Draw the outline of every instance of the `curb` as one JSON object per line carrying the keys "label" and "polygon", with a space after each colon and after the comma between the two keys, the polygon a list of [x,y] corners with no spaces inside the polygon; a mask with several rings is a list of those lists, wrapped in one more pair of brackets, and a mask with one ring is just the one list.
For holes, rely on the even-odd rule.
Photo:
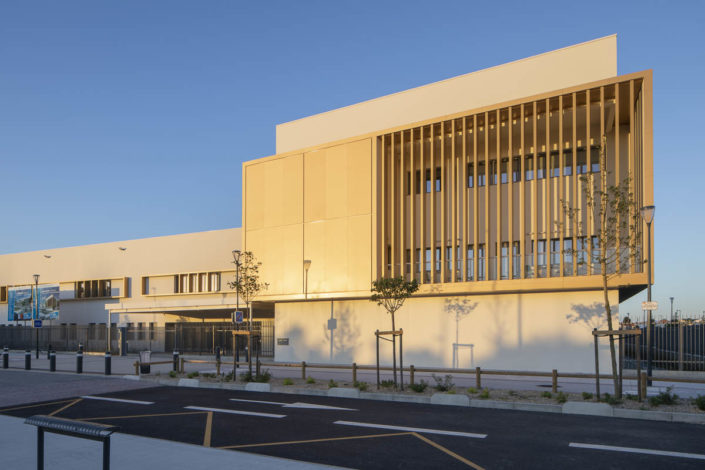
{"label": "curb", "polygon": [[[471,398],[461,394],[452,394],[436,393],[430,396],[396,395],[392,393],[376,392],[360,393],[359,389],[336,387],[326,390],[293,388],[289,386],[281,386],[273,387],[269,384],[255,384],[266,385],[271,393],[360,399],[463,407],[549,413],[630,419],[637,419],[668,422],[674,422],[705,425],[705,414],[640,410],[616,408],[604,403],[578,402],[567,402],[561,405],[509,402]],[[246,388],[256,383],[241,384],[231,383],[201,383],[196,379],[180,379],[175,384],[173,379],[159,378],[148,378],[141,375],[138,380],[150,381],[167,386],[180,386],[245,391],[254,391],[254,388]],[[182,381],[188,381],[188,385],[182,385]]]}

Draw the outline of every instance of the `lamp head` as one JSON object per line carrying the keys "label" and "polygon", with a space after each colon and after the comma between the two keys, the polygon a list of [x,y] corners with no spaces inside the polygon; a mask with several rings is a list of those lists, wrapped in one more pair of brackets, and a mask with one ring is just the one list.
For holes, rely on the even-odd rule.
{"label": "lamp head", "polygon": [[311,264],[311,260],[304,260],[303,263],[304,269],[307,270],[309,269]]}
{"label": "lamp head", "polygon": [[36,285],[36,282],[37,284],[40,276],[39,274],[34,274],[33,277]]}
{"label": "lamp head", "polygon": [[233,258],[235,262],[235,263],[239,263],[240,258],[241,254],[241,251],[237,249],[236,249],[232,251]]}
{"label": "lamp head", "polygon": [[640,209],[640,213],[642,217],[642,218],[647,224],[651,224],[653,220],[655,211],[655,206],[651,205],[649,206],[645,206]]}

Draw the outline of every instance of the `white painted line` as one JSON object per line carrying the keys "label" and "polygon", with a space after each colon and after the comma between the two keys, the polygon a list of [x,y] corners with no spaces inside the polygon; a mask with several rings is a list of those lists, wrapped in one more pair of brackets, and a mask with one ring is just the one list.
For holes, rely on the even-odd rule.
{"label": "white painted line", "polygon": [[285,415],[275,414],[245,411],[226,409],[212,408],[193,406],[186,406],[185,409],[188,409],[202,411],[209,411],[223,413],[243,415],[247,415],[264,417],[275,418],[283,418],[287,416]]}
{"label": "white painted line", "polygon": [[348,421],[337,421],[333,424],[338,424],[352,426],[383,429],[404,431],[411,432],[416,432],[428,434],[432,434],[447,435],[482,439],[486,438],[488,434],[465,433],[467,432],[451,431],[410,427],[387,425],[379,424],[354,422]]}
{"label": "white painted line", "polygon": [[354,411],[358,411],[357,409],[353,409],[340,407],[328,406],[326,405],[312,404],[300,402],[294,402],[296,403],[288,404],[284,405],[284,407],[291,408],[315,409],[328,410],[333,410]]}
{"label": "white painted line", "polygon": [[269,404],[274,405],[286,406],[287,404],[288,403],[278,402],[267,401],[253,400],[231,398],[230,401],[246,402],[251,403]]}
{"label": "white painted line", "polygon": [[105,397],[93,396],[80,396],[84,399],[99,400],[117,402],[134,404],[145,405],[150,405],[154,404],[154,402],[134,400],[122,399]]}
{"label": "white painted line", "polygon": [[574,443],[570,443],[569,447],[599,450],[614,451],[632,453],[638,453],[652,455],[687,458],[701,460],[705,460],[705,454],[698,454],[658,450],[637,448],[612,446],[594,444]]}
{"label": "white painted line", "polygon": [[317,409],[330,410],[359,411],[354,409],[330,406],[324,405],[305,403],[301,402],[289,403],[266,401],[231,398],[230,401],[264,404],[276,405],[289,408]]}

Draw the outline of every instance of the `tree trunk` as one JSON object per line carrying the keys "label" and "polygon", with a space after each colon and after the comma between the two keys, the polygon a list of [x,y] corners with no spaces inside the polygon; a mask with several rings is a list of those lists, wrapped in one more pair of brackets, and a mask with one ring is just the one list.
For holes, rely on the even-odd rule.
{"label": "tree trunk", "polygon": [[[621,385],[618,381],[618,373],[616,359],[614,336],[610,334],[609,337],[612,375],[614,386],[614,394],[617,399],[621,398]],[[613,330],[613,326],[611,308],[608,295],[607,282],[606,263],[603,263],[603,290],[605,305],[605,309],[609,331]],[[597,380],[599,380],[598,376]]]}
{"label": "tree trunk", "polygon": [[391,313],[392,323],[392,332],[393,354],[393,375],[395,388],[395,390],[397,386],[397,382],[396,359],[396,337],[394,333],[395,331],[395,319],[394,312]]}

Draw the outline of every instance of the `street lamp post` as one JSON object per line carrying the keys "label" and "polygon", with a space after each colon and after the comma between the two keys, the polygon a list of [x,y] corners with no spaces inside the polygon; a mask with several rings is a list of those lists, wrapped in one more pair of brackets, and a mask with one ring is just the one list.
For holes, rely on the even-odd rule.
{"label": "street lamp post", "polygon": [[[34,274],[35,288],[35,294],[33,297],[33,311],[36,312],[36,319],[39,319],[39,312],[38,308],[39,304],[38,294],[39,296],[38,287],[38,282],[40,275],[38,274]],[[39,359],[39,329],[35,327],[36,351],[36,359]]]}
{"label": "street lamp post", "polygon": [[[241,251],[236,249],[232,251],[232,253],[236,267],[236,312],[239,311],[239,283],[240,261]],[[235,319],[236,314],[234,314],[232,318],[233,328],[233,381],[237,381],[236,375],[237,364],[236,360],[238,341],[238,336],[234,334],[235,326],[236,326]],[[249,356],[249,349],[248,354]]]}
{"label": "street lamp post", "polygon": [[670,297],[670,303],[671,307],[670,314],[670,321],[672,322],[674,320],[673,315],[673,305],[674,297]]}
{"label": "street lamp post", "polygon": [[[647,254],[648,258],[647,271],[647,301],[651,303],[652,266],[651,227],[651,225],[654,217],[655,207],[654,205],[641,207],[640,211],[642,218],[647,225]],[[652,367],[653,330],[652,319],[652,311],[648,309],[647,324],[647,375],[649,378],[648,385],[651,385]]]}

